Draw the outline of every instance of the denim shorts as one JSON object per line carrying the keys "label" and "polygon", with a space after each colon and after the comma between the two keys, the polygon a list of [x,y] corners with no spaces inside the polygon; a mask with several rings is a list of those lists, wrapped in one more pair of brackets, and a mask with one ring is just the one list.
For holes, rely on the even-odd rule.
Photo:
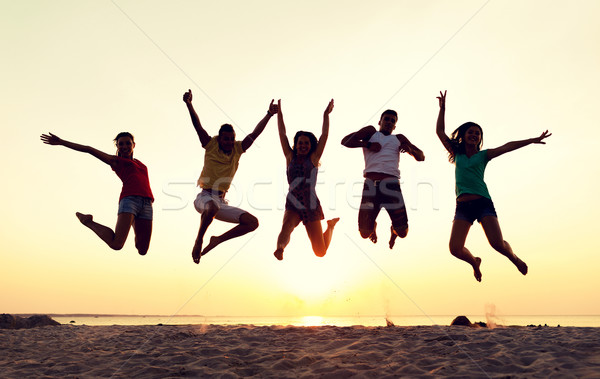
{"label": "denim shorts", "polygon": [[125,213],[131,213],[137,218],[151,220],[153,219],[153,212],[152,203],[151,199],[147,197],[137,196],[125,196],[119,203],[118,214]]}
{"label": "denim shorts", "polygon": [[469,201],[456,201],[456,208],[454,220],[465,220],[472,224],[476,219],[480,224],[483,217],[490,216],[498,217],[497,216],[492,200],[484,197]]}

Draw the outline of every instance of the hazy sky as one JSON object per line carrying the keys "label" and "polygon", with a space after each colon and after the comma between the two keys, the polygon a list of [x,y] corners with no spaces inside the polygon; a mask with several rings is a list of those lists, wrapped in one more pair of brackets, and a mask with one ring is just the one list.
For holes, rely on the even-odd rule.
{"label": "hazy sky", "polygon": [[[0,312],[249,315],[375,315],[482,314],[491,303],[499,314],[600,314],[598,229],[600,169],[595,151],[600,81],[600,1],[171,1],[114,1],[1,1],[0,6],[1,149],[4,205],[0,222]],[[320,133],[323,110],[332,97],[335,101],[328,144],[322,157],[317,190],[327,218],[341,216],[326,258],[315,258],[303,227],[297,227],[281,263],[272,256],[281,224],[286,191],[285,166],[274,117],[261,137],[243,156],[228,199],[259,217],[259,230],[219,246],[195,266],[190,256],[200,217],[192,206],[204,154],[181,98],[189,87],[194,93],[194,105],[208,133],[215,134],[222,123],[232,122],[241,140],[264,115],[271,99],[281,99],[289,135],[301,129]],[[525,277],[506,259],[490,247],[479,225],[473,225],[466,247],[482,259],[483,282],[476,282],[469,265],[451,256],[447,248],[454,208],[454,170],[435,134],[439,90],[448,90],[446,123],[448,132],[467,120],[479,123],[484,129],[484,147],[496,147],[508,141],[533,137],[548,129],[554,134],[545,145],[532,145],[493,160],[485,176],[506,239],[530,268]],[[360,149],[346,149],[338,143],[344,135],[377,121],[382,110],[389,108],[399,111],[398,130],[425,152],[426,162],[418,163],[404,154],[401,159],[402,183],[411,231],[391,252],[387,247],[389,219],[384,211],[378,218],[380,241],[376,246],[358,236],[357,215],[364,164]],[[155,202],[154,230],[149,253],[138,256],[131,233],[124,249],[115,253],[74,217],[76,211],[93,214],[96,221],[114,227],[121,183],[109,167],[89,155],[40,143],[39,134],[48,132],[113,153],[112,139],[119,131],[131,131],[136,138],[135,156],[148,166]],[[220,234],[232,225],[214,222],[207,235]]]}

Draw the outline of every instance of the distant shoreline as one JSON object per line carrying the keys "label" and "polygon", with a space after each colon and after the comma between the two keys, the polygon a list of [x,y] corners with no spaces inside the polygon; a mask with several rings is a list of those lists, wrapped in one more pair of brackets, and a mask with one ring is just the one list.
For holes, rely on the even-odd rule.
{"label": "distant shoreline", "polygon": [[[42,313],[17,313],[3,312],[22,317],[27,317],[35,315],[46,315],[52,317],[198,317],[221,318],[225,317],[240,318],[266,318],[289,317],[304,317],[309,315],[259,315],[255,316],[237,315],[180,315],[156,314],[152,315],[146,314],[106,314],[84,313]],[[600,315],[592,314],[578,314],[562,315],[540,314],[526,314],[524,315],[502,315],[493,317],[600,317]],[[347,318],[354,317],[352,318],[395,317],[428,317],[423,315],[381,315],[375,314],[373,315],[326,315],[321,317],[329,317],[334,318],[338,317]],[[427,316],[431,317],[454,317],[457,315],[443,314],[436,314]],[[484,315],[479,317],[486,317]]]}
{"label": "distant shoreline", "polygon": [[[398,326],[418,326],[449,325],[457,315],[415,315],[409,316],[389,315],[329,316],[245,316],[169,315],[100,314],[81,313],[51,313],[46,315],[63,324],[88,325],[197,325],[205,324],[226,325],[247,325],[266,326],[270,325],[315,326],[327,325],[346,326],[360,325],[365,326],[385,326],[389,323]],[[573,315],[563,316],[551,315],[497,316],[473,315],[465,314],[472,323],[486,323],[489,327],[502,326],[560,326],[583,327],[600,327],[600,315]],[[21,317],[41,314],[23,313],[17,315]]]}

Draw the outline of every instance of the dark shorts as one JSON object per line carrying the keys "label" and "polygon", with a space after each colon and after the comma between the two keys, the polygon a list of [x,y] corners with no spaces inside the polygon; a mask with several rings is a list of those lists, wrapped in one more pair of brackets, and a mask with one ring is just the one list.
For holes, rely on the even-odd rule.
{"label": "dark shorts", "polygon": [[359,226],[359,230],[365,230],[370,231],[375,228],[375,221],[381,209],[385,208],[389,215],[394,229],[404,229],[408,228],[408,222],[404,199],[401,190],[399,181],[396,177],[377,181],[366,179],[364,183],[358,221]]}
{"label": "dark shorts", "polygon": [[470,201],[456,202],[456,208],[454,220],[464,220],[472,224],[476,219],[480,224],[483,217],[490,216],[498,217],[497,216],[492,200],[484,197]]}
{"label": "dark shorts", "polygon": [[131,213],[137,218],[151,220],[153,219],[153,214],[152,201],[150,198],[139,196],[125,196],[119,203],[118,214],[125,213]]}

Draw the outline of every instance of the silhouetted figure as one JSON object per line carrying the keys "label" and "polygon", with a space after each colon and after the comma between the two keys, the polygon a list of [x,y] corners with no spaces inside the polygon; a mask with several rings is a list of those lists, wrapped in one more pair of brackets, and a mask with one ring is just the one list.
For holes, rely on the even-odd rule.
{"label": "silhouetted figure", "polygon": [[362,148],[365,161],[364,175],[365,179],[358,219],[359,232],[362,238],[369,238],[373,243],[377,243],[376,220],[381,208],[385,208],[389,215],[392,223],[389,247],[393,248],[397,237],[405,238],[408,232],[408,222],[405,204],[399,182],[400,174],[399,165],[400,153],[405,152],[411,155],[418,161],[423,161],[425,157],[422,151],[415,146],[402,134],[392,135],[398,119],[397,113],[392,110],[387,110],[382,113],[379,123],[379,132],[372,126],[367,126],[343,138],[341,142],[344,146],[352,148]]}
{"label": "silhouetted figure", "polygon": [[314,252],[319,257],[323,257],[326,253],[329,246],[334,228],[340,218],[335,218],[327,221],[327,228],[324,233],[320,222],[325,218],[315,189],[319,164],[319,160],[323,153],[329,133],[329,115],[335,106],[332,99],[323,113],[322,133],[318,141],[313,133],[302,131],[297,132],[294,138],[293,148],[290,147],[287,136],[281,108],[281,100],[279,100],[278,126],[280,141],[286,161],[288,182],[290,186],[286,201],[282,228],[277,241],[277,247],[274,255],[279,260],[283,260],[283,252],[290,240],[291,233],[301,221],[305,227]]}
{"label": "silhouetted figure", "polygon": [[117,222],[114,231],[108,227],[95,222],[92,215],[77,212],[76,215],[82,224],[93,231],[110,247],[115,250],[119,250],[123,247],[132,225],[135,233],[135,245],[140,255],[146,255],[151,240],[153,212],[152,204],[154,200],[149,182],[147,167],[139,160],[132,158],[135,145],[133,134],[126,132],[121,132],[115,137],[114,141],[117,148],[117,155],[110,155],[93,148],[64,140],[51,133],[41,135],[41,140],[45,143],[51,145],[60,145],[81,152],[88,153],[109,165],[122,181],[123,185],[119,200],[119,204]]}
{"label": "silhouetted figure", "polygon": [[460,125],[449,138],[445,132],[445,114],[446,90],[438,97],[440,109],[436,127],[437,135],[449,154],[449,161],[455,164],[456,196],[456,209],[449,244],[451,254],[468,263],[473,267],[475,279],[480,282],[482,275],[480,270],[481,258],[473,256],[465,246],[465,242],[471,226],[476,219],[480,223],[491,246],[510,260],[523,275],[527,274],[528,268],[526,264],[514,254],[510,245],[503,238],[493,203],[484,180],[484,171],[489,161],[503,154],[531,144],[546,144],[542,141],[551,135],[547,130],[538,137],[524,140],[510,142],[494,149],[481,150],[483,137],[483,130],[477,123],[469,122]]}
{"label": "silhouetted figure", "polygon": [[[233,238],[241,236],[254,230],[258,227],[259,223],[256,217],[241,209],[229,205],[225,199],[225,195],[229,188],[238,167],[240,157],[263,131],[271,117],[278,112],[278,107],[271,102],[266,115],[259,122],[253,131],[241,141],[236,141],[233,127],[229,124],[222,125],[217,136],[211,138],[201,125],[199,118],[192,105],[192,92],[190,90],[183,95],[183,100],[186,104],[190,114],[192,122],[202,145],[205,150],[204,165],[198,184],[202,189],[194,201],[195,208],[202,215],[198,234],[192,252],[193,261],[198,264],[201,256],[206,254],[221,243]],[[239,224],[221,235],[211,237],[208,245],[202,250],[204,234],[214,219]]]}

